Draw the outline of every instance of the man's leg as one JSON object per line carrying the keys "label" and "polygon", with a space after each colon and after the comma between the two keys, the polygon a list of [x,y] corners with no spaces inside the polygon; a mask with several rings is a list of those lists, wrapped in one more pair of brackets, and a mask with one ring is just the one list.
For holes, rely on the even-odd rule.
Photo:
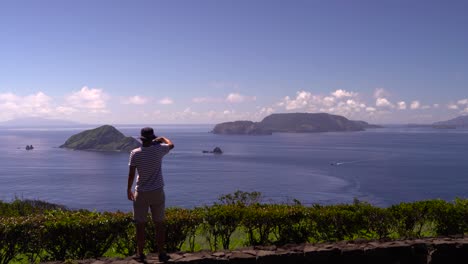
{"label": "man's leg", "polygon": [[150,207],[152,213],[152,217],[155,227],[155,236],[157,248],[159,255],[159,261],[166,262],[169,258],[166,253],[165,246],[166,231],[165,224],[165,195],[163,189],[158,189],[153,192],[153,197],[152,203]]}
{"label": "man's leg", "polygon": [[137,252],[139,256],[143,256],[144,255],[145,237],[145,222],[137,222],[136,225],[136,229],[137,247]]}
{"label": "man's leg", "polygon": [[166,230],[164,221],[154,221],[155,229],[155,235],[158,252],[160,255],[166,253],[165,246]]}
{"label": "man's leg", "polygon": [[145,227],[149,205],[147,203],[145,197],[145,193],[141,192],[135,192],[135,199],[133,204],[134,214],[134,220],[136,224],[137,251],[137,255],[141,258],[144,258],[145,236]]}

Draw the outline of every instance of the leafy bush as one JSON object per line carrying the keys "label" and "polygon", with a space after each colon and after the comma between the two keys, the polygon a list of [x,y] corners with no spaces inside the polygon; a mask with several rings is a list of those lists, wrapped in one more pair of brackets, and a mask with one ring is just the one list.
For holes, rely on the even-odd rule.
{"label": "leafy bush", "polygon": [[[193,252],[195,245],[195,238],[202,229],[212,251],[219,248],[230,249],[232,235],[235,231],[244,232],[246,245],[258,245],[329,241],[350,240],[358,238],[372,239],[395,238],[409,238],[438,235],[462,235],[468,231],[468,199],[457,199],[452,202],[436,200],[402,203],[386,208],[375,207],[368,203],[356,201],[352,204],[343,204],[326,206],[318,205],[306,207],[298,203],[291,205],[259,203],[261,195],[257,193],[238,192],[220,197],[220,203],[195,209],[170,208],[166,210],[166,242],[168,251],[179,251],[185,242]],[[103,213],[84,211],[68,211],[56,209],[55,205],[33,201],[15,201],[9,204],[0,202],[0,212],[11,217],[0,217],[0,264],[8,263],[15,260],[33,263],[50,260],[78,259],[103,256],[110,249],[126,256],[134,254],[136,249],[135,230],[131,213]],[[147,225],[147,248],[151,251],[155,248],[154,226],[150,220]]]}
{"label": "leafy bush", "polygon": [[433,222],[436,215],[436,211],[440,211],[443,207],[448,205],[448,203],[444,203],[442,200],[429,200],[425,201],[418,201],[411,203],[400,203],[400,204],[391,206],[389,209],[395,221],[394,227],[401,238],[418,238],[422,237],[423,228],[427,225]]}
{"label": "leafy bush", "polygon": [[244,215],[242,219],[242,224],[245,229],[247,233],[249,245],[264,245],[271,244],[269,237],[275,228],[279,225],[280,217],[277,210],[273,210],[273,206],[264,204],[258,204],[247,207],[244,211]]}
{"label": "leafy bush", "polygon": [[231,235],[239,226],[241,222],[243,215],[243,208],[237,205],[224,205],[216,204],[209,207],[205,207],[203,211],[203,220],[204,226],[206,233],[206,237],[209,243],[212,250],[217,250],[219,241],[220,239],[224,249],[229,249]]}
{"label": "leafy bush", "polygon": [[[39,243],[38,242],[38,223],[30,218],[28,217],[10,217],[6,218],[0,218],[0,264],[4,264],[8,263],[18,255],[24,253],[33,252],[37,253]],[[33,257],[31,257],[30,262],[34,262]],[[30,254],[30,256],[36,256],[38,255]]]}
{"label": "leafy bush", "polygon": [[23,200],[16,198],[11,203],[7,203],[0,201],[0,216],[7,217],[22,216],[26,216],[36,214],[42,214],[48,211],[53,210],[66,210],[66,207],[61,205],[46,202],[38,200],[28,200],[30,199]]}
{"label": "leafy bush", "polygon": [[260,196],[262,196],[260,192],[244,192],[239,190],[232,194],[228,194],[220,196],[218,200],[219,200],[221,204],[227,205],[248,206],[252,205],[257,204],[261,201],[262,197]]}
{"label": "leafy bush", "polygon": [[312,215],[316,222],[319,240],[324,241],[338,241],[347,239],[350,240],[357,238],[364,227],[364,223],[359,210],[359,206],[355,205],[343,205],[321,206],[316,205]]}
{"label": "leafy bush", "polygon": [[462,201],[458,199],[453,203],[449,203],[445,201],[438,201],[436,205],[432,210],[434,215],[433,214],[433,218],[435,223],[435,227],[437,235],[441,235],[446,236],[454,235],[463,234],[464,230],[465,221],[464,220],[466,212],[466,201]]}
{"label": "leafy bush", "polygon": [[361,234],[363,238],[378,239],[382,239],[389,238],[393,228],[395,222],[395,218],[391,213],[389,209],[376,207],[366,203],[361,203],[359,206],[360,217],[360,221],[362,221],[362,225],[364,229],[362,230]]}
{"label": "leafy bush", "polygon": [[166,212],[166,245],[168,251],[180,251],[183,243],[188,239],[190,247],[193,251],[195,245],[194,244],[194,240],[196,233],[197,228],[200,226],[203,220],[200,210],[191,210],[179,208],[169,208]]}
{"label": "leafy bush", "polygon": [[46,258],[58,260],[73,259],[80,259],[92,257],[96,258],[102,256],[112,245],[119,237],[125,235],[131,220],[128,215],[120,212],[114,213],[102,213],[83,211],[74,212],[54,211],[44,216],[45,218],[41,235],[43,246],[48,256]]}
{"label": "leafy bush", "polygon": [[273,209],[276,211],[275,224],[276,225],[274,233],[277,239],[276,243],[279,244],[296,243],[300,243],[307,242],[316,230],[316,226],[310,217],[310,210],[299,204],[290,206],[286,205],[273,206]]}
{"label": "leafy bush", "polygon": [[[165,226],[166,224],[166,250],[172,252],[180,250],[184,242],[188,240],[191,248],[194,249],[194,240],[196,229],[202,224],[202,216],[197,209],[192,210],[180,208],[167,208],[165,214],[166,212]],[[148,221],[146,225],[146,249],[152,252],[156,249],[155,230],[154,224],[152,221]]]}

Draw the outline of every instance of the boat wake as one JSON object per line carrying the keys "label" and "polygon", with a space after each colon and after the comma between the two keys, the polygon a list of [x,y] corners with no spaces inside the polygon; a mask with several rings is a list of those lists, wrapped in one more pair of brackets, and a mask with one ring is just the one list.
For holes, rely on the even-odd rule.
{"label": "boat wake", "polygon": [[339,166],[347,164],[359,163],[361,162],[374,161],[379,159],[365,159],[367,160],[361,160],[349,161],[337,162],[333,162],[329,164],[332,166]]}

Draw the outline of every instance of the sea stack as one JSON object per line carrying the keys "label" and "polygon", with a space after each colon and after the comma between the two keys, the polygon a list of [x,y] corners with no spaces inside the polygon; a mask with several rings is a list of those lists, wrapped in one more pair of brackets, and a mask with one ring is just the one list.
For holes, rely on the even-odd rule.
{"label": "sea stack", "polygon": [[203,150],[202,153],[208,153],[217,154],[221,154],[224,152],[220,149],[222,148],[216,147],[212,150],[214,151],[211,151]]}

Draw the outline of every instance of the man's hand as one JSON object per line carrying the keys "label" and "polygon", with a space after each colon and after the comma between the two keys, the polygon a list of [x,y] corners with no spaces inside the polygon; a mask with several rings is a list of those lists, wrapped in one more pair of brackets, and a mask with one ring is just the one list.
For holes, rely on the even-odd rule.
{"label": "man's hand", "polygon": [[166,144],[168,144],[171,150],[172,149],[174,148],[174,145],[172,141],[167,138],[163,137],[159,137],[155,139],[152,141]]}
{"label": "man's hand", "polygon": [[127,191],[127,196],[128,200],[133,201],[134,201],[135,197],[134,198],[134,194],[130,189],[128,190]]}
{"label": "man's hand", "polygon": [[127,187],[127,194],[128,200],[134,201],[135,199],[134,193],[132,191],[133,182],[135,177],[136,169],[136,167],[134,166],[129,166],[128,184]]}

